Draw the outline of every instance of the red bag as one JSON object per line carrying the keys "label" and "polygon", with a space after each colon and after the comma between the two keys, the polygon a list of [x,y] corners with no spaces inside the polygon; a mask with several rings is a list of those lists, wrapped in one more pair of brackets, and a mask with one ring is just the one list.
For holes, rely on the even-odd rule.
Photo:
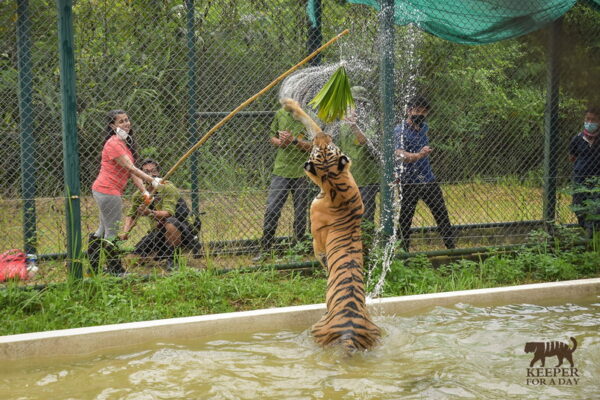
{"label": "red bag", "polygon": [[17,249],[12,249],[0,254],[0,282],[3,282],[8,279],[17,278],[23,280],[27,280],[27,267],[26,254]]}

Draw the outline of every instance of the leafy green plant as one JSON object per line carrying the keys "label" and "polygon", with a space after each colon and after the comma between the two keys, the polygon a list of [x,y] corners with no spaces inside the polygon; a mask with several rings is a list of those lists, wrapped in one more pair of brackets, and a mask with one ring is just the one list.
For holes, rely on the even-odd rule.
{"label": "leafy green plant", "polygon": [[413,257],[409,258],[406,262],[407,267],[412,268],[432,268],[432,266],[431,262],[427,256],[423,254],[420,254]]}
{"label": "leafy green plant", "polygon": [[548,248],[552,240],[552,237],[549,232],[543,229],[537,229],[528,233],[527,237],[526,242],[531,248],[538,249],[544,252]]}
{"label": "leafy green plant", "polygon": [[518,260],[500,256],[493,256],[486,259],[483,263],[487,272],[485,277],[493,282],[500,284],[504,284],[518,281],[524,278],[525,272],[523,269],[523,264]]}
{"label": "leafy green plant", "polygon": [[536,261],[537,267],[533,274],[533,278],[539,280],[547,281],[566,280],[575,279],[577,275],[575,267],[569,261],[559,257],[552,257],[548,255],[540,255]]}
{"label": "leafy green plant", "polygon": [[344,65],[340,66],[313,99],[308,103],[318,110],[317,116],[324,122],[329,123],[342,119],[345,115],[348,109],[354,107],[355,103],[350,89],[350,85]]}
{"label": "leafy green plant", "polygon": [[571,207],[575,213],[581,216],[585,219],[586,227],[588,229],[591,237],[592,230],[598,230],[600,226],[600,177],[592,177],[587,179],[583,183],[574,185],[571,189],[567,191],[569,194],[583,196],[583,201],[579,204],[575,204]]}
{"label": "leafy green plant", "polygon": [[303,241],[299,241],[294,243],[290,246],[286,248],[284,254],[283,259],[287,262],[300,262],[306,255],[310,255],[312,252],[312,242],[309,240],[305,240]]}

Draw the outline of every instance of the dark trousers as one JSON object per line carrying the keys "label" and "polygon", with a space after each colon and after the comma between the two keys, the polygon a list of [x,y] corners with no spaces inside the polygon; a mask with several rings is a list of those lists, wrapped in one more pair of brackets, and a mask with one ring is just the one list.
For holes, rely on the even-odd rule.
{"label": "dark trousers", "polygon": [[358,188],[359,189],[362,199],[364,206],[363,221],[368,221],[374,224],[374,219],[376,207],[376,196],[380,188],[379,184],[370,184]]}
{"label": "dark trousers", "polygon": [[[154,257],[158,260],[171,258],[174,252],[174,248],[168,244],[166,237],[166,230],[160,226],[151,230],[136,244],[133,253],[143,257]],[[172,224],[178,229],[181,234],[181,247],[189,247],[193,248],[197,241],[192,229],[187,221],[181,221],[174,217],[168,217],[165,222]]]}
{"label": "dark trousers", "polygon": [[399,219],[400,231],[404,249],[408,251],[410,244],[410,230],[416,207],[419,199],[423,200],[430,209],[438,226],[438,230],[443,238],[445,246],[450,249],[455,248],[455,233],[450,221],[448,213],[440,186],[437,182],[419,184],[403,184],[401,188],[402,190],[401,210]]}
{"label": "dark trousers", "polygon": [[282,209],[289,193],[292,195],[294,211],[293,233],[295,240],[300,240],[304,237],[307,226],[307,212],[310,199],[310,192],[307,178],[285,178],[273,175],[269,189],[263,227],[263,237],[261,243],[262,250],[268,250],[272,247]]}

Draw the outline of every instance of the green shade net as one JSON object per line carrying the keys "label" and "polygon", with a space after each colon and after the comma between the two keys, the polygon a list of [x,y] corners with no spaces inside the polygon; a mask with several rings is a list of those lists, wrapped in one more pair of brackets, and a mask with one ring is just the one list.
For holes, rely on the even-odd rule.
{"label": "green shade net", "polygon": [[[495,42],[523,35],[539,29],[559,18],[575,5],[576,0],[394,0],[394,20],[397,25],[414,24],[422,30],[439,37],[453,42],[467,44],[481,44]],[[346,0],[350,3],[366,5],[380,10],[380,2],[376,0]],[[314,13],[316,0],[309,0],[307,6],[307,12],[314,25],[316,20]],[[600,0],[587,0],[583,2],[600,11]]]}

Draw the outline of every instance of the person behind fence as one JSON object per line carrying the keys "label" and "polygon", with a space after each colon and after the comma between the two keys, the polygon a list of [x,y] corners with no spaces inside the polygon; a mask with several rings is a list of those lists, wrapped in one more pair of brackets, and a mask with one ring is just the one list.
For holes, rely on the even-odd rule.
{"label": "person behind fence", "polygon": [[99,226],[96,232],[89,234],[87,254],[92,270],[98,273],[100,268],[100,255],[103,250],[106,257],[105,271],[109,273],[118,275],[124,273],[115,242],[122,217],[122,210],[123,206],[122,195],[130,177],[142,194],[150,196],[143,182],[147,182],[156,187],[161,186],[161,180],[145,173],[134,165],[137,156],[136,145],[130,119],[124,110],[112,110],[107,115],[107,122],[105,132],[105,139],[101,156],[100,171],[92,186],[92,194],[99,208]]}
{"label": "person behind fence", "polygon": [[[572,138],[569,147],[569,158],[573,165],[573,174],[572,178],[576,191],[573,195],[573,204],[578,223],[582,227],[590,234],[599,227],[600,221],[594,221],[589,218],[590,213],[600,214],[600,194],[591,192],[599,187],[600,172],[600,107],[591,107],[586,110],[584,118],[583,130]],[[595,205],[591,203],[595,202],[594,201],[599,203]]]}
{"label": "person behind fence", "polygon": [[312,143],[306,139],[306,133],[304,125],[293,118],[291,114],[281,107],[276,113],[271,125],[269,143],[277,149],[267,200],[263,224],[263,234],[260,245],[260,253],[252,260],[261,261],[266,257],[272,248],[280,216],[288,194],[292,194],[294,211],[293,232],[294,240],[303,241],[307,225],[307,212],[310,199],[310,191],[308,181],[303,169],[308,153],[312,148]]}
{"label": "person behind fence", "polygon": [[420,198],[430,208],[446,247],[450,249],[455,248],[455,233],[450,221],[447,209],[441,189],[432,170],[429,159],[432,149],[429,145],[428,133],[429,129],[426,119],[431,109],[429,102],[424,97],[418,96],[411,99],[408,104],[406,120],[395,127],[395,154],[397,159],[401,164],[397,171],[400,185],[401,195],[399,226],[404,249],[408,251],[410,246],[411,226],[417,204]]}
{"label": "person behind fence", "polygon": [[358,116],[364,113],[369,101],[366,95],[366,88],[359,86],[355,86],[350,89],[356,104],[356,109],[350,111],[340,126],[340,135],[339,142],[340,148],[352,161],[352,174],[359,188],[364,205],[363,222],[368,220],[373,226],[376,207],[376,196],[379,190],[379,181],[380,179],[378,158],[369,145],[368,140],[358,124]]}
{"label": "person behind fence", "polygon": [[[121,240],[127,240],[138,216],[144,216],[151,219],[152,228],[136,245],[133,253],[142,257],[154,257],[160,260],[166,260],[166,269],[171,270],[174,264],[173,259],[175,249],[184,246],[192,249],[196,256],[200,250],[200,244],[196,235],[197,233],[191,220],[191,213],[189,208],[178,189],[170,181],[164,181],[154,194],[154,200],[146,207],[143,195],[138,193],[134,197],[130,208],[126,216],[122,233],[118,235]],[[160,178],[160,168],[158,162],[151,159],[147,159],[142,162],[142,170],[153,177]]]}

